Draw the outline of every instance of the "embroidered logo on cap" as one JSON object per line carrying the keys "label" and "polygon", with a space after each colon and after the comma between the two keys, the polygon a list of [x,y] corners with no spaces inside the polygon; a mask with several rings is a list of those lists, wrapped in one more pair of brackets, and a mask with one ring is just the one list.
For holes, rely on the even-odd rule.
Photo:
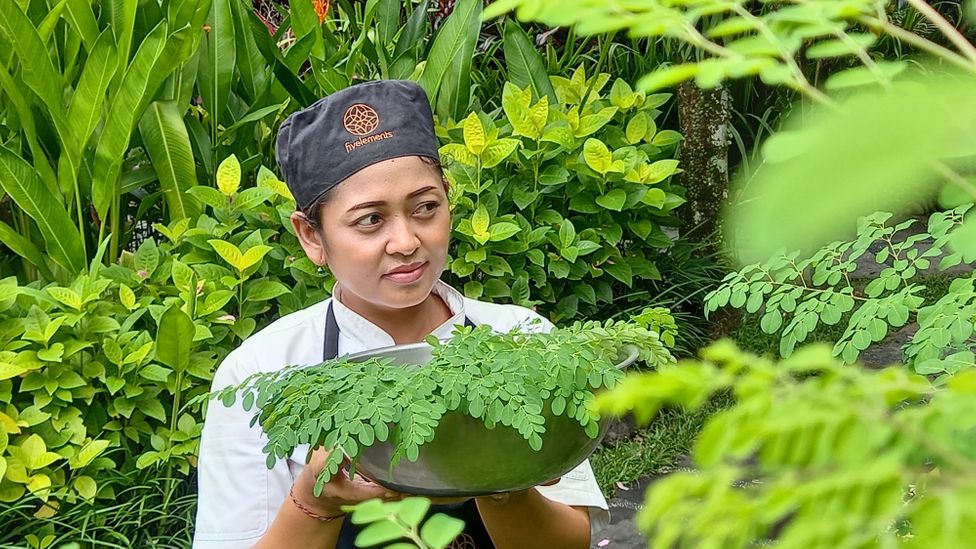
{"label": "embroidered logo on cap", "polygon": [[370,106],[362,103],[358,103],[350,106],[345,112],[343,116],[343,126],[349,133],[358,136],[365,136],[376,130],[379,124],[379,114]]}
{"label": "embroidered logo on cap", "polygon": [[380,122],[379,116],[376,110],[367,104],[358,103],[350,106],[343,115],[343,125],[347,132],[360,138],[354,141],[344,143],[347,154],[362,146],[393,137],[395,133],[387,131],[371,135],[378,127]]}

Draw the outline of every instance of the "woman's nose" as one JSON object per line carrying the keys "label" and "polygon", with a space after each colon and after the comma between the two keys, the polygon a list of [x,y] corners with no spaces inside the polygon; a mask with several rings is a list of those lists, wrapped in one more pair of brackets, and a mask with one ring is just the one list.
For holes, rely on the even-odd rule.
{"label": "woman's nose", "polygon": [[420,246],[420,240],[415,229],[408,219],[401,217],[397,217],[388,226],[390,231],[387,243],[387,253],[392,255],[397,254],[405,256],[411,256]]}

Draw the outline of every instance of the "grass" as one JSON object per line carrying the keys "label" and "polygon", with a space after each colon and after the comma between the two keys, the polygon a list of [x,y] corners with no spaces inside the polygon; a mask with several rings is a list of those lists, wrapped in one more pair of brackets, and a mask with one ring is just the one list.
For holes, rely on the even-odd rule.
{"label": "grass", "polygon": [[695,439],[709,417],[731,404],[731,396],[718,396],[698,410],[690,411],[663,409],[648,426],[641,428],[633,438],[617,441],[599,448],[590,458],[597,481],[606,497],[610,499],[615,493],[618,482],[627,484],[647,476],[667,473],[677,467],[684,456],[689,455]]}
{"label": "grass", "polygon": [[0,507],[0,549],[23,547],[29,535],[41,540],[48,537],[46,547],[113,548],[185,548],[191,545],[196,506],[196,494],[189,479],[181,478],[175,495],[165,509],[163,501],[167,479],[154,476],[150,470],[125,474],[120,472],[109,478],[99,477],[100,484],[112,484],[116,490],[116,497],[110,501],[98,500],[95,504],[81,503],[73,505],[65,504],[55,516],[48,518],[36,518],[34,514],[40,506],[40,501],[35,498],[24,498],[15,504]]}

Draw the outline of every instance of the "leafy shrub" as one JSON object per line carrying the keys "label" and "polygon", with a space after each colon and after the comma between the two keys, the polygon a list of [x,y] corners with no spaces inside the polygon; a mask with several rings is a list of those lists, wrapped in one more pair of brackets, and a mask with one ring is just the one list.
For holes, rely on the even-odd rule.
{"label": "leafy shrub", "polygon": [[646,374],[629,376],[613,391],[597,398],[602,411],[633,411],[640,420],[647,421],[663,406],[698,408],[717,392],[734,392],[736,405],[709,418],[692,451],[697,471],[674,473],[652,484],[638,517],[638,525],[649,537],[649,547],[750,547],[773,544],[784,548],[839,547],[970,547],[976,517],[976,369],[958,374],[942,389],[899,366],[875,371],[840,364],[826,346],[807,346],[779,363],[742,353],[731,342],[720,342],[702,351],[701,360],[690,360]]}
{"label": "leafy shrub", "polygon": [[[975,309],[972,280],[961,280],[950,287],[950,293],[931,306],[922,307],[921,286],[910,281],[941,256],[970,206],[963,206],[950,211],[933,214],[928,221],[927,230],[896,241],[894,234],[913,227],[915,220],[911,219],[892,226],[887,224],[892,214],[880,212],[861,219],[856,240],[831,243],[807,258],[800,259],[799,252],[780,253],[764,263],[753,264],[726,276],[721,285],[705,296],[706,313],[727,306],[762,315],[760,326],[765,333],[780,333],[780,354],[787,358],[820,324],[835,325],[848,316],[846,329],[833,348],[833,354],[852,364],[861,352],[874,343],[884,340],[890,329],[905,326],[914,314],[921,326],[905,350],[906,358],[920,374],[955,373],[966,359],[972,363],[968,342],[973,332],[972,320]],[[870,253],[879,267],[879,274],[862,285],[851,278],[858,260]],[[939,269],[945,269],[962,262],[962,253],[951,253],[939,259]],[[955,351],[948,359],[944,354]]]}
{"label": "leafy shrub", "polygon": [[555,321],[591,315],[610,303],[625,307],[627,303],[614,299],[637,281],[661,278],[653,259],[672,242],[662,228],[678,223],[670,212],[684,201],[670,181],[679,163],[670,157],[681,135],[671,130],[659,130],[655,121],[670,94],[645,96],[618,78],[605,96],[600,93],[611,78],[603,73],[589,78],[580,67],[571,78],[551,77],[557,100],[533,96],[531,87],[522,89],[506,83],[500,111],[471,113],[465,120],[438,128],[439,135],[449,142],[441,148],[451,183],[456,240],[450,272],[466,281],[463,292],[470,297],[507,298],[520,305],[541,307]]}
{"label": "leafy shrub", "polygon": [[460,330],[444,344],[432,339],[432,359],[418,371],[392,363],[392,359],[372,359],[354,363],[341,357],[319,367],[292,366],[278,371],[251,375],[238,386],[228,387],[213,395],[231,407],[239,396],[246,411],[256,408],[255,417],[269,437],[264,449],[270,464],[291,454],[298,445],[323,446],[331,452],[316,485],[316,491],[338,472],[345,458],[355,461],[364,448],[386,440],[394,445],[391,468],[404,457],[416,462],[422,445],[431,442],[445,414],[456,411],[481,420],[489,430],[499,427],[516,431],[535,452],[541,450],[548,417],[563,416],[577,422],[591,439],[599,434],[599,418],[588,408],[595,390],[613,387],[623,375],[614,362],[624,344],[636,345],[641,359],[656,367],[673,360],[656,331],[634,322],[589,321],[543,333],[494,334],[488,326]]}
{"label": "leafy shrub", "polygon": [[[191,222],[187,218],[156,229],[167,238],[166,242],[145,241],[134,254],[125,254],[119,264],[102,267],[100,252],[87,272],[78,276],[70,286],[20,286],[13,277],[0,281],[0,445],[0,501],[15,501],[28,491],[43,500],[71,502],[115,497],[114,489],[97,481],[108,469],[159,466],[187,474],[194,463],[201,425],[199,411],[185,406],[191,397],[207,390],[216,364],[275,310],[283,314],[326,297],[326,278],[304,257],[293,234],[281,230],[282,222],[294,209],[284,185],[264,169],[256,187],[240,190],[239,167],[232,156],[218,170],[218,189],[200,186],[190,190],[212,209]],[[120,460],[108,458],[103,453],[121,446]]]}

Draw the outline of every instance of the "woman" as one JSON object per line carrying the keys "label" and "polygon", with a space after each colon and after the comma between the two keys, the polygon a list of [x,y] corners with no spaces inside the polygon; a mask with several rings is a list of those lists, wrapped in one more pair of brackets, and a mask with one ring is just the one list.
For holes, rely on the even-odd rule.
{"label": "woman", "polygon": [[[293,364],[317,364],[334,357],[391,345],[420,342],[429,334],[446,339],[457,324],[487,324],[496,330],[552,328],[531,310],[512,305],[498,305],[467,299],[439,280],[447,260],[451,221],[429,103],[422,89],[410,81],[376,81],[344,89],[287,118],[278,134],[277,153],[281,171],[299,207],[290,219],[306,253],[313,262],[329,268],[336,280],[333,298],[279,319],[241,344],[218,368],[213,383],[214,390],[239,383],[252,373],[274,371]],[[265,439],[258,426],[249,427],[251,416],[237,404],[229,409],[215,402],[208,409],[202,437],[199,465],[199,499],[194,546],[200,548],[250,547],[351,548],[357,530],[345,519],[341,507],[377,497],[391,499],[402,497],[360,477],[351,480],[341,473],[333,477],[317,499],[311,490],[327,454],[319,448],[306,466],[304,447],[269,470],[262,450]],[[607,521],[606,504],[587,461],[555,483],[509,494],[475,498],[436,509],[463,518],[468,526],[454,546],[485,548],[588,548],[591,529]]]}

